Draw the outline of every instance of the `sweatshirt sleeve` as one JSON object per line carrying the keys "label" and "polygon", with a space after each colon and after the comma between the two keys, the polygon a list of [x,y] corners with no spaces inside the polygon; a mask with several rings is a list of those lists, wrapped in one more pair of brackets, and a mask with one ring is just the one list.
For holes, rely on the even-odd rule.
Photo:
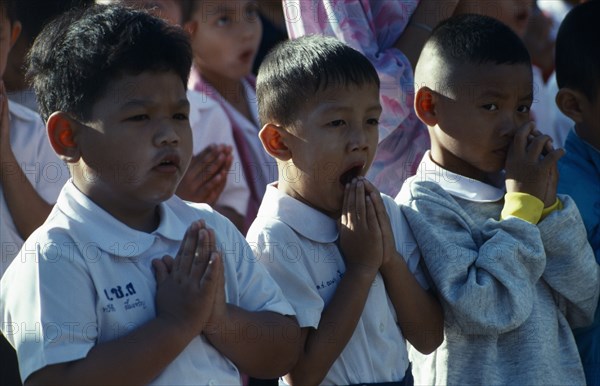
{"label": "sweatshirt sleeve", "polygon": [[546,250],[547,262],[543,274],[543,278],[553,290],[560,310],[564,313],[572,328],[583,327],[592,323],[599,296],[599,269],[594,256],[594,252],[588,242],[586,231],[574,201],[568,196],[561,194],[560,199],[563,204],[563,209],[552,213],[538,224],[542,240]]}
{"label": "sweatshirt sleeve", "polygon": [[537,226],[517,218],[502,220],[488,219],[483,223],[475,221],[451,196],[434,182],[412,183],[407,200],[402,207],[419,247],[448,318],[466,333],[491,335],[504,333],[521,325],[530,315],[533,305],[535,287],[544,270],[546,259],[539,231]]}

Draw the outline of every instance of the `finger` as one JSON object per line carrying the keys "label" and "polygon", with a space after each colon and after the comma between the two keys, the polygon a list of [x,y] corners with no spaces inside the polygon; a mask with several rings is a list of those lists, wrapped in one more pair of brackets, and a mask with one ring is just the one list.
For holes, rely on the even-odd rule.
{"label": "finger", "polygon": [[179,264],[179,274],[186,276],[190,275],[190,270],[194,261],[196,253],[198,246],[203,241],[199,238],[204,228],[203,223],[198,223],[198,227],[197,227],[195,232],[193,232],[189,235],[188,240],[185,244],[184,250],[182,254],[179,258],[181,260]]}
{"label": "finger", "polygon": [[168,278],[169,274],[167,266],[164,261],[164,257],[163,259],[153,259],[151,263],[154,269],[157,286],[159,286]]}
{"label": "finger", "polygon": [[350,185],[351,184],[347,183],[345,185],[342,206],[341,220],[341,224],[346,225],[348,221],[347,212],[348,214],[348,203],[349,197]]}
{"label": "finger", "polygon": [[356,208],[357,220],[359,223],[365,221],[366,212],[365,197],[365,187],[363,181],[359,178],[356,185]]}
{"label": "finger", "polygon": [[348,196],[347,209],[347,224],[350,224],[356,222],[356,193],[357,181],[353,180],[350,185]]}
{"label": "finger", "polygon": [[165,265],[169,273],[172,272],[175,263],[175,259],[169,255],[165,255],[162,259],[162,261]]}
{"label": "finger", "polygon": [[366,221],[369,231],[374,233],[376,235],[381,233],[381,229],[379,223],[374,206],[374,205],[370,196],[367,196],[365,200]]}
{"label": "finger", "polygon": [[179,249],[176,255],[175,263],[173,268],[177,271],[181,271],[181,266],[184,260],[183,257],[187,254],[191,256],[193,253],[193,249],[192,245],[196,236],[198,229],[198,222],[194,222],[188,228],[185,233]]}
{"label": "finger", "polygon": [[223,271],[222,260],[219,254],[215,252],[216,253],[211,254],[210,259],[199,283],[200,291],[206,291],[214,294],[220,281],[220,277],[223,276]]}
{"label": "finger", "polygon": [[536,160],[542,155],[542,151],[546,148],[547,144],[552,141],[550,136],[546,135],[541,135],[533,138],[530,142],[527,147],[527,152],[532,160]]}
{"label": "finger", "polygon": [[528,122],[522,126],[517,130],[513,139],[513,143],[508,152],[513,153],[517,152],[523,153],[525,150],[528,142],[528,138],[531,132],[534,128],[533,122]]}
{"label": "finger", "polygon": [[565,150],[561,148],[550,151],[546,156],[545,156],[542,162],[542,166],[550,168],[555,166],[559,159],[565,155]]}

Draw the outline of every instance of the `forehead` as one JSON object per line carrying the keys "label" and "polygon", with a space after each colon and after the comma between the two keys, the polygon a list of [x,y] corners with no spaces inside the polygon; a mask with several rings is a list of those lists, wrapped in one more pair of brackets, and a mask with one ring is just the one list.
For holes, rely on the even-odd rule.
{"label": "forehead", "polygon": [[509,95],[526,96],[533,91],[533,82],[531,66],[525,63],[513,64],[497,64],[493,63],[473,64],[462,64],[453,66],[442,74],[443,76],[435,87],[437,91],[449,97],[466,97],[471,96],[476,97],[486,93],[495,92]]}
{"label": "forehead", "polygon": [[95,102],[92,110],[97,111],[100,109],[104,111],[118,110],[134,101],[141,101],[149,104],[178,103],[187,100],[185,88],[180,77],[174,71],[146,71],[136,75],[124,74],[119,76],[108,83],[104,91]]}

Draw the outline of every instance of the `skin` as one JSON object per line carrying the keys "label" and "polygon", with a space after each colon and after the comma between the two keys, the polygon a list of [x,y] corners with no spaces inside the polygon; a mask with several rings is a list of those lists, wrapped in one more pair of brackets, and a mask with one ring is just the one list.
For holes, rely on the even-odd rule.
{"label": "skin", "polygon": [[[275,377],[286,372],[296,360],[299,346],[285,334],[297,331],[298,325],[293,319],[270,312],[249,312],[225,302],[225,281],[221,254],[216,248],[214,231],[201,220],[188,228],[175,259],[169,256],[152,261],[157,280],[156,317],[120,338],[94,346],[84,359],[47,366],[32,374],[26,381],[26,385],[49,384],[77,385],[86,384],[110,385],[147,384],[175,359],[191,340],[201,334],[243,372],[258,377]],[[123,75],[110,83],[105,94],[94,103],[89,121],[84,123],[75,120],[66,112],[53,112],[48,122],[49,139],[56,152],[70,165],[76,187],[105,210],[130,227],[149,232],[157,227],[159,220],[157,213],[158,204],[171,197],[183,175],[191,157],[191,131],[187,117],[188,106],[184,86],[178,75],[170,72],[144,72],[138,75]],[[251,339],[230,339],[220,332],[257,326],[280,326],[271,334],[265,333]],[[163,160],[174,161],[167,165],[161,164]],[[256,352],[269,353],[257,357]]]}
{"label": "skin", "polygon": [[[276,159],[281,171],[277,187],[287,194],[338,220],[340,231],[340,247],[344,255],[346,270],[331,300],[322,312],[318,328],[302,328],[303,350],[297,363],[286,377],[290,384],[315,385],[321,382],[350,339],[362,314],[372,283],[377,273],[381,272],[386,288],[398,315],[399,326],[408,340],[423,352],[431,352],[441,343],[443,323],[441,309],[436,299],[421,288],[408,269],[403,258],[395,249],[394,237],[381,196],[374,186],[363,177],[372,161],[377,144],[377,123],[381,110],[378,87],[372,83],[360,86],[333,86],[321,91],[302,109],[294,126],[284,128],[276,123],[265,124],[259,135],[265,148]],[[340,176],[352,165],[363,165],[359,177],[344,185],[340,181]]]}
{"label": "skin", "polygon": [[485,63],[480,65],[448,63],[442,64],[432,51],[430,56],[426,51],[417,69],[418,84],[434,85],[449,84],[449,78],[453,86],[446,88],[441,92],[425,86],[416,91],[415,109],[420,119],[428,125],[432,143],[431,150],[431,159],[446,169],[461,175],[489,183],[504,169],[506,173],[506,192],[521,192],[530,194],[542,200],[547,208],[556,202],[556,188],[557,178],[556,163],[564,152],[552,148],[550,136],[542,135],[530,120],[529,111],[532,101],[532,76],[529,64],[501,64]]}

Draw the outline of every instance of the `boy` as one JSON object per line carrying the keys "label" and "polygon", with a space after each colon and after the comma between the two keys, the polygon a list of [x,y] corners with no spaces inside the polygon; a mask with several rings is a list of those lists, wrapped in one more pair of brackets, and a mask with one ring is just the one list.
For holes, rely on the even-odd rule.
{"label": "boy", "polygon": [[0,283],[2,330],[17,350],[22,380],[34,384],[240,384],[239,370],[262,378],[284,373],[295,361],[298,350],[293,338],[299,333],[296,322],[285,316],[294,313],[275,284],[258,264],[248,264],[245,241],[232,224],[205,205],[188,204],[172,196],[190,160],[192,146],[185,87],[191,63],[191,48],[183,32],[145,13],[120,7],[99,6],[69,13],[50,23],[36,40],[30,55],[29,71],[53,148],[70,166],[73,178],[66,184],[50,217],[28,240]]}
{"label": "boy", "polygon": [[296,311],[304,345],[299,361],[285,378],[291,384],[346,384],[388,382],[412,383],[404,337],[420,350],[430,352],[439,345],[442,331],[441,309],[437,301],[422,288],[413,275],[417,270],[418,257],[401,213],[390,197],[382,195],[363,177],[371,165],[377,144],[378,121],[381,110],[379,99],[379,80],[375,69],[366,57],[335,39],[315,35],[282,43],[267,56],[260,67],[257,84],[260,117],[264,125],[260,133],[260,139],[266,151],[278,161],[279,181],[268,186],[256,220],[248,232],[247,239],[256,249],[257,258],[279,284]]}
{"label": "boy", "polygon": [[[571,195],[581,212],[588,239],[594,251],[596,261],[600,261],[600,69],[600,49],[595,39],[600,31],[600,3],[596,1],[583,4],[576,7],[567,15],[560,27],[557,38],[556,53],[556,69],[557,81],[560,89],[556,97],[556,102],[561,111],[575,122],[574,130],[569,133],[565,144],[566,154],[559,162],[559,170],[561,177],[558,187],[559,192]],[[588,385],[600,385],[600,308],[597,308],[592,326],[574,331],[582,361]]]}
{"label": "boy", "polygon": [[412,358],[417,384],[521,384],[584,384],[585,380],[570,327],[590,324],[598,298],[598,270],[577,209],[571,197],[556,195],[557,174],[556,164],[564,150],[553,149],[549,138],[535,130],[528,114],[532,101],[532,78],[529,54],[518,36],[502,23],[486,16],[462,15],[448,20],[437,27],[426,44],[416,67],[415,108],[418,116],[429,128],[432,147],[423,160],[416,175],[407,181],[397,198],[415,236],[432,282],[444,309],[445,324],[444,343],[426,359],[416,352]]}

